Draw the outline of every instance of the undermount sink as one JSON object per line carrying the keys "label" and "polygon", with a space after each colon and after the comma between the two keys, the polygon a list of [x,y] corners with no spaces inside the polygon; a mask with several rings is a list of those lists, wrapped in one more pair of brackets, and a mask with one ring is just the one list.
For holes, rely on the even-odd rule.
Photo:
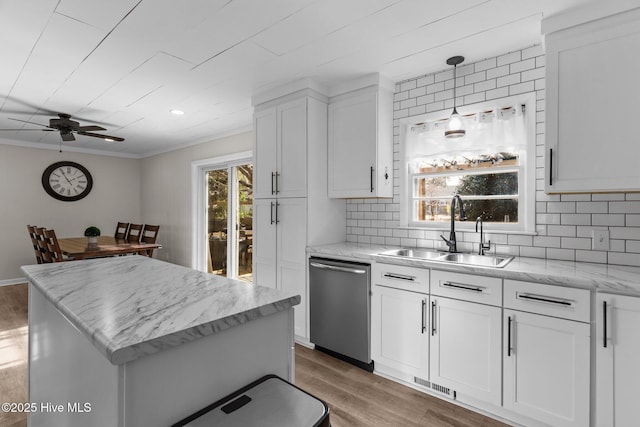
{"label": "undermount sink", "polygon": [[415,249],[396,249],[379,253],[379,255],[415,259],[420,259],[441,262],[485,267],[502,268],[508,264],[513,258],[513,256],[482,255],[463,253],[452,253]]}
{"label": "undermount sink", "polygon": [[409,258],[428,259],[432,259],[440,257],[446,254],[445,252],[441,252],[425,250],[417,249],[398,249],[384,252],[383,251],[382,255],[386,255],[402,257]]}
{"label": "undermount sink", "polygon": [[440,260],[469,265],[482,266],[501,268],[508,264],[513,258],[512,256],[476,255],[478,254],[456,253],[450,253],[443,256]]}

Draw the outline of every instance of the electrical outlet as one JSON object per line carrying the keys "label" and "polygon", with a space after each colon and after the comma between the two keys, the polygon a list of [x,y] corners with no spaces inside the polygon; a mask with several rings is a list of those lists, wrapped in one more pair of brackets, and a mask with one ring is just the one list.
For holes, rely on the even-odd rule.
{"label": "electrical outlet", "polygon": [[609,250],[610,246],[610,239],[608,230],[592,230],[592,250]]}

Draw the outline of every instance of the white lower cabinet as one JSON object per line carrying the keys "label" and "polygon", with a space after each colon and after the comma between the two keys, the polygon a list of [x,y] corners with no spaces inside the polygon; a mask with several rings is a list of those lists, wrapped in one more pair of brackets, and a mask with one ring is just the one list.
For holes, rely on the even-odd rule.
{"label": "white lower cabinet", "polygon": [[428,270],[402,266],[374,263],[372,267],[371,349],[376,371],[409,382],[423,383],[428,381],[429,371],[429,320],[427,315],[429,300]]}
{"label": "white lower cabinet", "polygon": [[621,427],[638,425],[638,407],[640,392],[640,370],[638,366],[640,351],[640,335],[637,330],[640,323],[640,298],[608,294],[598,294],[596,299],[596,427]]}
{"label": "white lower cabinet", "polygon": [[394,376],[401,376],[404,380],[414,382],[416,377],[427,382],[429,374],[428,357],[429,336],[426,313],[429,299],[428,295],[376,285],[373,289],[372,306],[372,318],[375,322],[374,327],[379,331],[372,336],[372,356],[377,370]]}
{"label": "white lower cabinet", "polygon": [[504,397],[504,407],[518,414],[555,427],[571,426],[582,427],[590,425],[590,325],[589,321],[590,295],[589,290],[575,289],[505,280],[504,339],[504,375],[503,379]]}
{"label": "white lower cabinet", "polygon": [[456,398],[465,401],[470,397],[497,405],[501,404],[501,308],[447,298],[432,296],[431,305],[433,323],[431,329],[430,352],[430,382],[442,391],[442,387],[448,389],[450,395],[456,392]]}
{"label": "white lower cabinet", "polygon": [[482,401],[498,406],[501,404],[501,384],[502,372],[501,357],[502,279],[435,270],[431,270],[431,298],[430,377],[432,387],[459,400],[467,402]]}

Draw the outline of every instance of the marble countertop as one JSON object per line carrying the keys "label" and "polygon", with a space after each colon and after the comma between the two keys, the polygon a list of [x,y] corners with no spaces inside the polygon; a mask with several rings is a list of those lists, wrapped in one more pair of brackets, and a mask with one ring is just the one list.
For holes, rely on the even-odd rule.
{"label": "marble countertop", "polygon": [[180,345],[289,308],[300,303],[300,295],[209,274],[142,256],[125,256],[79,261],[23,266],[22,270],[31,283],[38,288],[53,305],[114,365],[121,364]]}
{"label": "marble countertop", "polygon": [[380,252],[398,248],[348,243],[338,243],[307,247],[308,255],[322,256],[350,260],[365,260],[459,272],[517,280],[557,285],[594,289],[599,292],[608,292],[636,296],[640,296],[640,267],[621,266],[613,265],[516,257],[504,268],[477,267],[451,263],[411,259],[379,255]]}

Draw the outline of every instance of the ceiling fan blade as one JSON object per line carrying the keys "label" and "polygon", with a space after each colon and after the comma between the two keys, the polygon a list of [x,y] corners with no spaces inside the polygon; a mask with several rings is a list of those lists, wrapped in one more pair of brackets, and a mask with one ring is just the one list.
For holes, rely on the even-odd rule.
{"label": "ceiling fan blade", "polygon": [[100,126],[93,125],[90,125],[86,126],[79,126],[74,130],[86,132],[89,131],[102,131],[106,130],[106,129]]}
{"label": "ceiling fan blade", "polygon": [[44,125],[42,124],[29,121],[19,119],[9,118],[8,119],[10,120],[22,122],[36,125],[45,127],[49,127],[48,125]]}
{"label": "ceiling fan blade", "polygon": [[50,131],[54,131],[54,129],[27,129],[21,128],[23,129],[0,129],[0,131]]}
{"label": "ceiling fan blade", "polygon": [[106,140],[111,140],[119,142],[123,142],[124,138],[117,137],[108,135],[92,133],[93,132],[78,131],[77,134],[88,136],[100,138]]}
{"label": "ceiling fan blade", "polygon": [[69,132],[70,133],[65,133],[61,132],[60,134],[63,141],[75,141],[75,138],[73,134]]}

